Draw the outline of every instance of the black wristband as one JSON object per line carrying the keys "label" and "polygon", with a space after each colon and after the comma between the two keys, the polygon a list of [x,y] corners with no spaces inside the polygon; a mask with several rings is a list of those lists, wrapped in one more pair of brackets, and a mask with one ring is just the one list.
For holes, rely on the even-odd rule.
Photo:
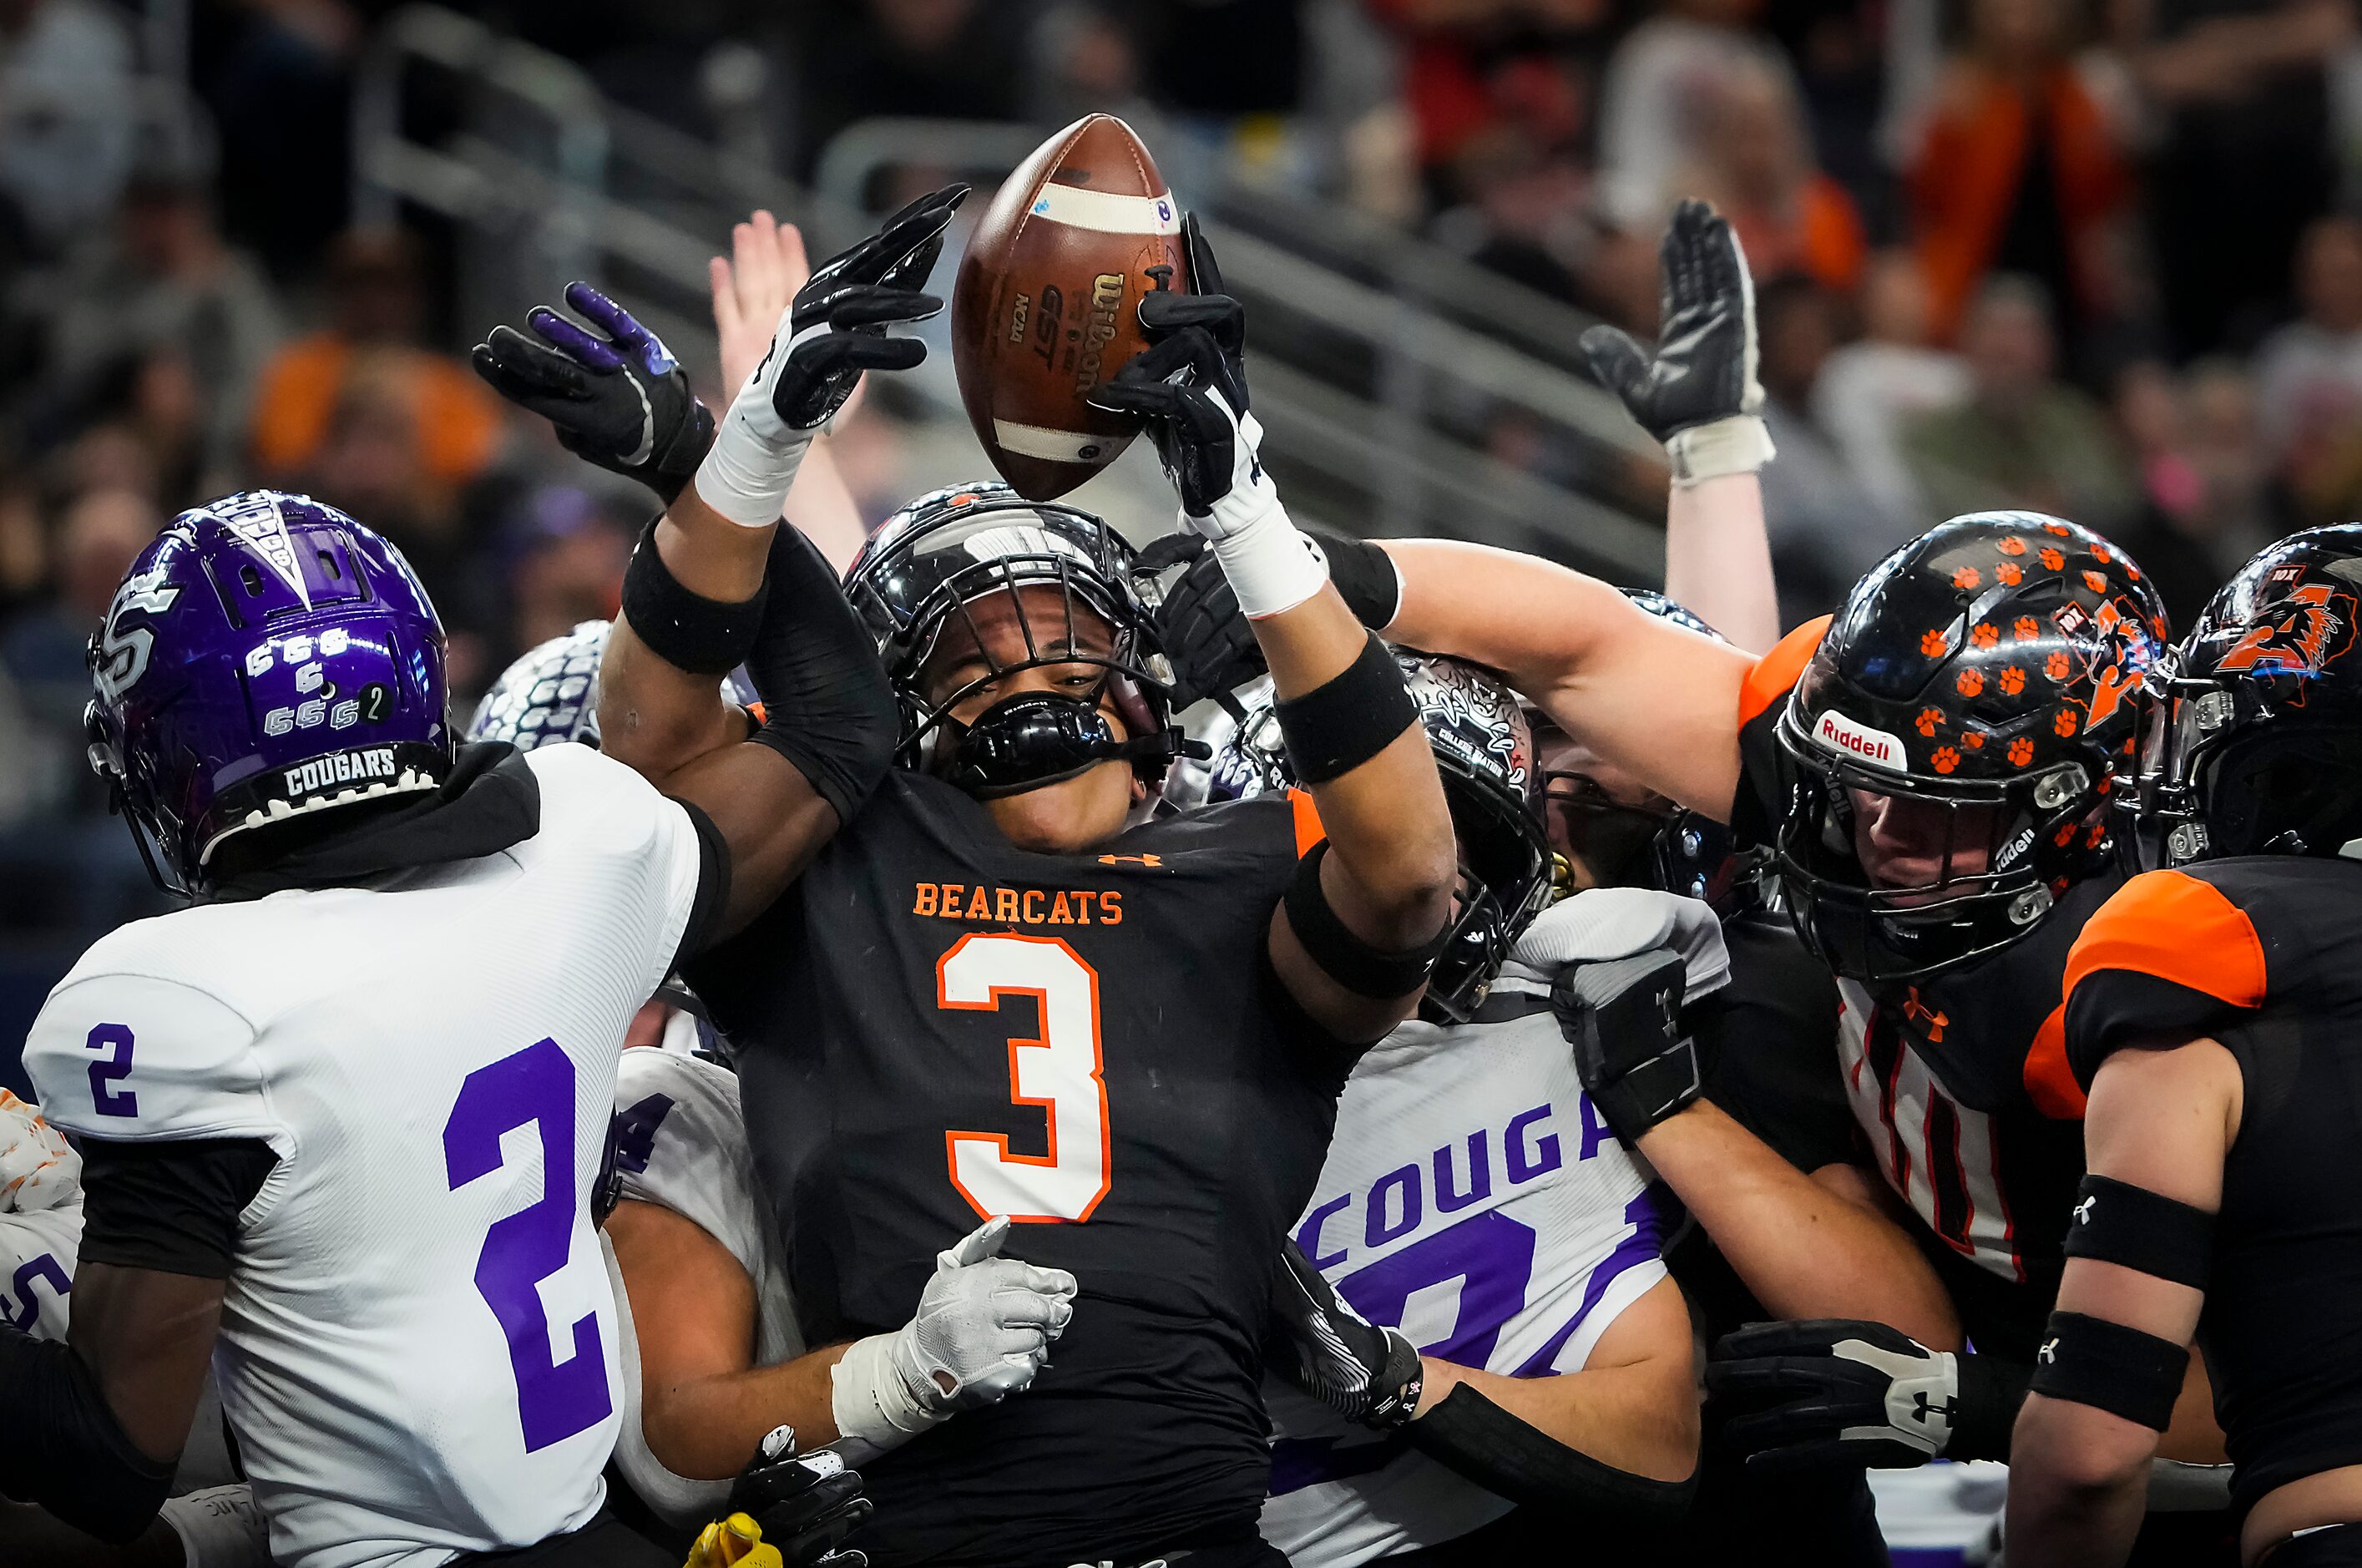
{"label": "black wristband", "polygon": [[762,622],[769,582],[746,602],[734,603],[709,600],[684,588],[666,566],[655,543],[656,522],[642,534],[626,568],[622,587],[622,610],[635,635],[662,659],[689,673],[723,676],[745,659]]}
{"label": "black wristband", "polygon": [[1371,541],[1313,531],[1310,536],[1328,562],[1331,580],[1349,608],[1372,631],[1383,631],[1400,612],[1400,578],[1389,554]]}
{"label": "black wristband", "polygon": [[2204,1288],[2211,1267],[2216,1216],[2207,1211],[2137,1186],[2097,1175],[2085,1175],[2063,1246],[2064,1255],[2106,1262],[2193,1288]]}
{"label": "black wristband", "polygon": [[1419,989],[1451,934],[1449,923],[1430,942],[1417,949],[1391,952],[1376,948],[1352,933],[1335,913],[1321,885],[1319,868],[1331,845],[1324,838],[1302,857],[1283,901],[1291,929],[1307,954],[1322,971],[1349,991],[1375,999],[1396,999]]}
{"label": "black wristband", "polygon": [[2065,1311],[2052,1312],[2030,1384],[2030,1390],[2052,1398],[2091,1406],[2160,1432],[2167,1427],[2184,1382],[2188,1362],[2188,1347],[2107,1320]]}
{"label": "black wristband", "polygon": [[1696,1474],[1680,1482],[1663,1482],[1621,1471],[1550,1437],[1497,1406],[1464,1382],[1407,1427],[1411,1446],[1498,1496],[1517,1503],[1582,1516],[1613,1515],[1648,1520],[1674,1520],[1686,1510],[1696,1485]]}
{"label": "black wristband", "polygon": [[1331,679],[1301,696],[1279,701],[1274,707],[1292,768],[1298,781],[1308,786],[1329,782],[1370,760],[1420,721],[1418,711],[1407,688],[1400,668],[1386,645],[1373,633],[1353,662]]}
{"label": "black wristband", "polygon": [[2034,1373],[2032,1367],[2000,1357],[1962,1352],[1957,1357],[1958,1395],[1944,1457],[1954,1461],[1986,1460],[2007,1461],[2014,1425]]}

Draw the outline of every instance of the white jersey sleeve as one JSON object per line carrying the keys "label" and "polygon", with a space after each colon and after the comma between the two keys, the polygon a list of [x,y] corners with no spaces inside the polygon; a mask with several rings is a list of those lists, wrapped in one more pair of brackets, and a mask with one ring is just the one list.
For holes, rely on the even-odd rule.
{"label": "white jersey sleeve", "polygon": [[255,1050],[257,1029],[245,1014],[196,977],[148,972],[143,929],[157,922],[140,922],[103,939],[52,992],[28,1037],[24,1059],[48,1121],[79,1136],[129,1142],[245,1138],[260,1139],[284,1158],[292,1148],[290,1130],[269,1103]]}
{"label": "white jersey sleeve", "polygon": [[[734,1073],[712,1062],[653,1047],[624,1052],[616,1094],[615,1157],[622,1200],[655,1204],[691,1220],[728,1250],[755,1285],[757,1318],[754,1365],[772,1365],[792,1359],[805,1351],[768,1209],[755,1175]],[[710,1521],[727,1497],[730,1482],[679,1477],[661,1463],[647,1446],[643,1427],[642,1378],[636,1328],[631,1317],[629,1288],[610,1246],[606,1252],[621,1317],[625,1408],[615,1456],[618,1472],[657,1516],[684,1529]]]}

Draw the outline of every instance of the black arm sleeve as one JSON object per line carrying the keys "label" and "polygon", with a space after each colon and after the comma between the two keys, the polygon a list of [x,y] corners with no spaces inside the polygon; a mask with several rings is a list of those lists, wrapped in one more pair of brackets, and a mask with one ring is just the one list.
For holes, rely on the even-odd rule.
{"label": "black arm sleeve", "polygon": [[1959,1407],[1952,1418],[1952,1435],[1945,1449],[1945,1457],[1955,1461],[2007,1460],[2014,1424],[2035,1374],[2032,1366],[1991,1354],[1961,1353],[1959,1362]]}
{"label": "black arm sleeve", "polygon": [[673,962],[673,969],[710,946],[720,926],[727,903],[732,879],[732,864],[727,844],[719,828],[702,809],[687,801],[679,801],[697,834],[701,861],[698,889],[689,921],[685,926]]}
{"label": "black arm sleeve", "polygon": [[14,1328],[0,1325],[0,1406],[8,1415],[0,1424],[0,1487],[12,1496],[39,1504],[61,1520],[113,1544],[127,1544],[147,1528],[168,1496],[175,1466],[140,1454],[113,1413],[89,1365],[66,1343],[35,1340]]}
{"label": "black arm sleeve", "polygon": [[227,1279],[237,1240],[239,1215],[252,1202],[278,1159],[266,1143],[253,1139],[193,1140],[149,1143],[83,1139],[84,1226],[80,1261],[213,1279]]}
{"label": "black arm sleeve", "polygon": [[1498,1407],[1469,1385],[1462,1384],[1407,1429],[1412,1447],[1509,1501],[1578,1514],[1602,1515],[1663,1523],[1681,1518],[1695,1490],[1696,1472],[1682,1482],[1663,1482],[1618,1470],[1559,1441]]}
{"label": "black arm sleeve", "polygon": [[782,525],[776,532],[767,571],[767,600],[745,667],[765,708],[765,722],[753,739],[778,751],[802,772],[842,823],[850,821],[890,767],[899,732],[899,708],[873,638],[845,598],[834,572],[811,543],[791,525]]}

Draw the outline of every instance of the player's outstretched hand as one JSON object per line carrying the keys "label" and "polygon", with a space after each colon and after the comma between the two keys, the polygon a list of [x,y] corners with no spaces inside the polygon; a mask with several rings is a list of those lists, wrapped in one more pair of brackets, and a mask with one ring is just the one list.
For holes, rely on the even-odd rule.
{"label": "player's outstretched hand", "polygon": [[1574,966],[1562,973],[1552,988],[1551,1001],[1584,1089],[1613,1132],[1628,1145],[1698,1099],[1702,1086],[1694,1042],[1680,1028],[1680,1010],[1685,988],[1685,966],[1680,953],[1660,952]]}
{"label": "player's outstretched hand", "polygon": [[1399,1331],[1372,1324],[1339,1296],[1292,1239],[1283,1242],[1281,1263],[1275,1271],[1272,1305],[1275,1365],[1284,1376],[1346,1418],[1380,1431],[1399,1428],[1415,1416],[1423,1385],[1423,1365],[1418,1352]]}
{"label": "player's outstretched hand", "polygon": [[646,485],[669,505],[687,483],[714,438],[713,418],[691,392],[686,374],[663,342],[618,304],[585,282],[568,284],[563,299],[581,322],[540,305],[526,317],[531,337],[502,324],[472,350],[472,362],[479,375],[507,399],[551,421],[563,446],[587,460]]}
{"label": "player's outstretched hand", "polygon": [[921,1406],[940,1414],[992,1404],[1031,1385],[1071,1318],[1078,1284],[1071,1274],[999,1256],[1010,1221],[997,1216],[938,1255],[937,1269],[922,1293],[917,1313],[897,1339],[896,1365]]}
{"label": "player's outstretched hand", "polygon": [[1692,199],[1676,208],[1661,249],[1661,333],[1653,354],[1618,328],[1598,325],[1585,331],[1580,344],[1596,377],[1618,396],[1639,423],[1666,447],[1677,485],[1760,469],[1773,454],[1762,419],[1753,288],[1743,251],[1728,223],[1705,202]]}
{"label": "player's outstretched hand", "polygon": [[[877,233],[820,265],[798,291],[752,381],[785,431],[812,431],[826,423],[850,396],[863,370],[911,369],[924,360],[925,345],[915,338],[887,337],[888,326],[928,319],[942,311],[943,301],[920,291],[941,253],[945,230],[969,187],[955,182],[913,202],[890,217]],[[742,392],[733,415],[749,401]]]}
{"label": "player's outstretched hand", "polygon": [[734,1483],[728,1500],[729,1517],[708,1525],[691,1550],[684,1568],[866,1568],[866,1554],[841,1544],[873,1509],[862,1490],[862,1477],[828,1449],[800,1455],[792,1429],[782,1425],[766,1436],[753,1462]]}
{"label": "player's outstretched hand", "polygon": [[1184,222],[1184,240],[1196,289],[1190,293],[1154,292],[1143,296],[1139,316],[1152,345],[1089,395],[1092,405],[1143,419],[1192,528],[1217,538],[1249,525],[1277,502],[1275,494],[1257,458],[1262,429],[1251,413],[1242,357],[1245,331],[1243,306],[1221,292],[1220,274],[1192,215]]}
{"label": "player's outstretched hand", "polygon": [[39,1115],[39,1108],[0,1088],[0,1213],[44,1211],[73,1198],[79,1190],[80,1157],[61,1135]]}
{"label": "player's outstretched hand", "polygon": [[1719,1424],[1720,1441],[1743,1456],[1750,1471],[1775,1472],[1845,1466],[1910,1468],[1947,1452],[1960,1408],[1960,1357],[1930,1349],[1887,1325],[1866,1321],[1823,1320],[1751,1324],[1724,1337],[1715,1347],[1706,1370],[1710,1424]]}
{"label": "player's outstretched hand", "polygon": [[768,210],[758,209],[733,228],[732,257],[710,259],[709,276],[724,395],[732,398],[751,377],[770,346],[778,322],[811,275],[800,229],[793,225],[778,223]]}

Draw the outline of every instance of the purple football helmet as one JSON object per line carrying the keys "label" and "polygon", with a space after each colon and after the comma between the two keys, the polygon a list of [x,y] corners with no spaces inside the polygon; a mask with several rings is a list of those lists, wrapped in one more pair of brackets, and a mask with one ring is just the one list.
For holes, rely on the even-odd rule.
{"label": "purple football helmet", "polygon": [[258,490],[229,496],[179,514],[135,560],[87,653],[96,691],[85,712],[92,767],[113,785],[151,873],[167,890],[193,896],[209,887],[209,863],[221,842],[244,830],[390,794],[434,790],[448,776],[455,741],[446,715],[445,634],[425,591],[397,548],[343,512],[301,495]]}

